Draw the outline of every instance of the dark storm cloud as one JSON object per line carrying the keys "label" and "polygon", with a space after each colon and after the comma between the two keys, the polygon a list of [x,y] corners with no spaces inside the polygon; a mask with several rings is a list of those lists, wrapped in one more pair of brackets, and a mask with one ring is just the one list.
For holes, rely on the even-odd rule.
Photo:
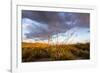
{"label": "dark storm cloud", "polygon": [[[58,34],[56,33],[61,33],[65,32],[70,29],[70,28],[79,26],[80,27],[85,27],[89,28],[90,24],[89,19],[90,21],[90,17],[89,13],[80,13],[64,12],[56,12],[40,11],[34,11],[26,10],[22,10],[22,19],[25,19],[26,18],[31,20],[32,22],[33,23],[28,22],[27,24],[29,24],[33,26],[28,28],[29,32],[27,33],[25,33],[25,34],[27,38],[40,37],[46,38],[51,35]],[[22,21],[23,26],[26,22],[24,20],[24,22]]]}

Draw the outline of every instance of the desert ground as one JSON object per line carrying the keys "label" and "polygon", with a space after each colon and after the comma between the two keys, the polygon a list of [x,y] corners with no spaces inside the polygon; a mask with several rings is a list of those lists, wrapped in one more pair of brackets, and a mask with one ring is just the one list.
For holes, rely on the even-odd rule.
{"label": "desert ground", "polygon": [[81,60],[90,59],[90,43],[86,43],[82,44],[84,43],[70,44],[61,44],[57,45],[59,44],[52,45],[45,43],[38,43],[40,42],[36,43],[30,43],[22,42],[22,62],[35,62],[39,61],[37,62],[46,61],[60,61],[64,60],[62,61],[73,60]]}

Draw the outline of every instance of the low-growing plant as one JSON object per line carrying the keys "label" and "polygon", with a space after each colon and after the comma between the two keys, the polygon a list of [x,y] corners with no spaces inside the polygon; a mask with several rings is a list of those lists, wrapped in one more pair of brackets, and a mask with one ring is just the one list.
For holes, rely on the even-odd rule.
{"label": "low-growing plant", "polygon": [[65,60],[72,60],[85,59],[89,59],[90,57],[90,50],[88,49],[90,49],[89,45],[91,44],[87,43],[85,44],[73,44],[65,45],[67,44],[57,45],[52,45],[44,44],[46,45],[42,44],[38,44],[40,45],[36,44],[35,45],[33,44],[34,45],[30,44],[33,45],[29,47],[29,44],[27,48],[27,43],[26,45],[24,44],[26,46],[22,46],[22,60],[23,62],[27,62],[42,61],[50,61]]}

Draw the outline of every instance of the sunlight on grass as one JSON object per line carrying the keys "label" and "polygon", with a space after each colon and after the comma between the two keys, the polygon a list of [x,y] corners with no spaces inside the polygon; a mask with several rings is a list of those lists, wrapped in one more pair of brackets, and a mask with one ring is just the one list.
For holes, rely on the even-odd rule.
{"label": "sunlight on grass", "polygon": [[64,45],[66,44],[60,45],[49,45],[45,43],[27,43],[23,42],[22,45],[22,62],[27,62],[42,61],[55,61],[59,60],[57,61],[64,60],[74,60],[89,59],[90,57],[90,43],[82,44],[74,44]]}

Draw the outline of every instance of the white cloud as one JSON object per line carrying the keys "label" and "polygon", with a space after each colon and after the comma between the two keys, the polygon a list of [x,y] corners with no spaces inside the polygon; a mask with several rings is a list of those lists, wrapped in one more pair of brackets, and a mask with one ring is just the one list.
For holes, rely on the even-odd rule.
{"label": "white cloud", "polygon": [[23,38],[27,38],[27,35],[25,34],[29,34],[30,36],[30,33],[32,37],[33,36],[37,33],[42,32],[42,28],[43,29],[47,30],[48,29],[48,25],[47,27],[44,23],[44,25],[36,21],[30,20],[32,19],[24,18],[22,20],[22,36]]}

